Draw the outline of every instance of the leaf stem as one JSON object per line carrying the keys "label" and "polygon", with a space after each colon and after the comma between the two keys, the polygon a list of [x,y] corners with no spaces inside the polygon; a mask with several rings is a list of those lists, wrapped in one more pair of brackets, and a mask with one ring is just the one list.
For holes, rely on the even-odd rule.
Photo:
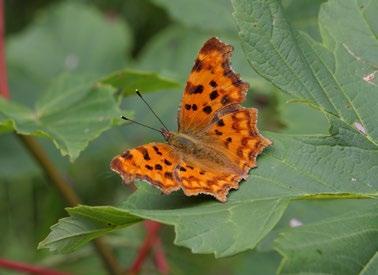
{"label": "leaf stem", "polygon": [[138,254],[129,271],[130,274],[138,274],[140,271],[149,253],[153,250],[155,258],[155,263],[157,268],[161,274],[168,274],[169,268],[162,248],[160,239],[158,235],[158,232],[160,228],[161,224],[157,222],[151,221],[145,221],[144,223],[147,233],[145,238],[138,252]]}
{"label": "leaf stem", "polygon": [[[66,201],[69,206],[76,206],[80,201],[78,196],[68,182],[64,178],[58,169],[54,165],[48,157],[43,148],[31,137],[17,134],[18,137],[40,166],[50,180],[49,182],[58,190],[61,197]],[[4,39],[4,1],[0,0],[0,95],[8,99],[10,98],[9,88],[7,78],[7,72],[5,62]],[[121,274],[121,268],[113,254],[111,248],[99,238],[93,241],[97,252],[101,258],[110,275],[111,274]]]}

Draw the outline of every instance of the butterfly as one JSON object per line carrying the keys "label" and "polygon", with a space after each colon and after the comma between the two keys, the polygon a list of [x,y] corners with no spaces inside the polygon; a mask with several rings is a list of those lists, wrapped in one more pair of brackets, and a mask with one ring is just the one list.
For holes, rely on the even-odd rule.
{"label": "butterfly", "polygon": [[111,162],[111,169],[122,177],[126,184],[137,179],[146,181],[160,189],[163,193],[168,194],[181,188],[187,196],[206,194],[213,196],[221,202],[225,202],[230,189],[238,189],[240,180],[247,178],[249,170],[256,166],[256,157],[272,142],[260,134],[257,128],[257,110],[253,108],[246,108],[239,105],[244,101],[249,87],[248,83],[242,81],[233,71],[230,66],[230,60],[233,47],[224,43],[217,38],[213,37],[204,44],[199,52],[187,81],[178,115],[178,132],[173,132],[163,129],[161,131],[166,143],[150,143],[128,150],[117,156]]}

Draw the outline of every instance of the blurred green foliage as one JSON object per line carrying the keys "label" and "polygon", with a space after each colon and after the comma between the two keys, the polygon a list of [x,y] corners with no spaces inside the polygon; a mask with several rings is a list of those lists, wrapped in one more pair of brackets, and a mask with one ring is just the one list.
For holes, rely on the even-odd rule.
{"label": "blurred green foliage", "polygon": [[[17,1],[6,1],[6,49],[9,81],[12,99],[34,110],[39,98],[62,77],[98,79],[125,68],[131,73],[145,71],[157,72],[149,83],[136,81],[141,91],[159,90],[146,96],[157,112],[171,129],[175,129],[177,109],[187,75],[193,63],[195,54],[205,40],[212,36],[217,36],[235,47],[232,61],[234,69],[252,86],[246,105],[259,107],[260,113],[259,128],[295,134],[325,134],[330,126],[321,113],[307,106],[293,102],[251,69],[243,53],[232,14],[232,7],[229,1],[185,1],[145,0],[79,1],[55,0]],[[38,242],[46,236],[51,225],[66,215],[65,204],[46,180],[43,174],[13,134],[3,128],[0,137],[0,232],[0,257],[36,263],[79,274],[104,274],[105,270],[89,245],[70,255],[54,255],[45,250],[36,250]],[[173,245],[174,233],[171,227],[165,227],[161,234],[172,274],[275,274],[282,257],[273,250],[272,242],[279,233],[290,228],[290,221],[294,218],[306,224],[316,222],[370,203],[358,201],[331,201],[322,202],[293,202],[273,231],[253,250],[230,257],[216,260],[213,256],[192,254],[188,249]],[[120,179],[110,171],[108,165],[111,158],[126,148],[162,138],[157,134],[130,124],[112,128],[95,139],[103,130],[110,128],[110,124],[93,134],[84,133],[81,137],[85,143],[93,140],[77,159],[73,164],[62,157],[51,142],[43,138],[38,139],[54,162],[74,186],[87,205],[116,205],[127,197],[132,192],[120,183]],[[315,39],[320,39],[317,17],[321,1],[283,0],[282,4],[288,19],[295,28],[305,31]],[[116,250],[119,261],[125,266],[130,266],[144,235],[144,228],[138,224],[108,236],[108,240]],[[139,121],[155,124],[155,119],[135,96],[129,96],[121,103],[121,108],[131,112]],[[149,259],[143,269],[143,274],[156,273],[153,260]],[[116,102],[104,111],[113,112],[112,119],[118,115]],[[110,89],[124,88],[121,82]],[[54,89],[56,94],[67,90]],[[58,101],[57,110],[62,107]]]}

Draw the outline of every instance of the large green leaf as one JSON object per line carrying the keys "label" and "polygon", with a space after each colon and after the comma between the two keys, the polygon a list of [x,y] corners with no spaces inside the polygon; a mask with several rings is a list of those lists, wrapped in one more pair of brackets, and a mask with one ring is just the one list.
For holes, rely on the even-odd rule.
{"label": "large green leaf", "polygon": [[368,209],[363,209],[356,211],[352,211],[339,216],[316,223],[294,228],[281,234],[277,240],[276,246],[278,251],[285,257],[281,263],[280,271],[284,274],[308,273],[337,274],[356,274],[364,270],[367,275],[369,268],[373,275],[378,271],[374,267],[376,260],[376,254],[378,250],[378,204]]}
{"label": "large green leaf", "polygon": [[[338,120],[337,127],[348,127],[349,131],[360,135],[359,141],[369,145],[365,145],[377,150],[378,138],[378,114],[376,107],[378,99],[377,87],[373,80],[368,82],[365,77],[375,72],[377,64],[372,65],[370,60],[360,57],[354,53],[352,48],[342,40],[339,33],[353,33],[357,31],[354,26],[363,24],[359,21],[347,20],[348,24],[338,25],[337,21],[340,15],[335,9],[340,6],[346,9],[354,16],[350,19],[357,17],[363,22],[367,19],[373,21],[371,12],[361,11],[357,1],[332,1],[322,9],[319,23],[326,43],[322,44],[315,41],[303,33],[299,33],[292,29],[286,21],[279,3],[275,1],[242,1],[234,0],[235,18],[239,28],[243,47],[250,63],[258,73],[268,79],[282,90],[298,100],[305,101],[321,110],[329,116],[331,120]],[[376,45],[375,52],[378,48],[376,33],[367,23],[361,26],[369,34],[357,40],[351,36],[351,41],[358,41],[359,46],[371,51],[371,45]],[[332,14],[329,18],[333,23],[325,22],[324,18],[325,10]],[[368,9],[378,9],[371,4]],[[335,25],[340,27],[335,31]],[[334,7],[333,15],[331,6]],[[360,147],[362,144],[354,144]]]}
{"label": "large green leaf", "polygon": [[[213,253],[217,256],[231,255],[247,249],[252,249],[270,231],[280,218],[290,200],[295,199],[356,198],[378,197],[378,183],[376,179],[378,165],[377,134],[375,126],[378,122],[378,111],[374,107],[378,101],[374,80],[364,81],[365,72],[373,72],[372,67],[360,57],[356,59],[344,46],[337,46],[335,40],[331,49],[292,29],[285,19],[279,2],[274,0],[260,1],[234,0],[235,18],[241,33],[242,43],[249,61],[259,73],[297,100],[308,103],[325,113],[331,124],[331,135],[297,136],[266,134],[273,140],[273,144],[258,160],[258,168],[251,171],[250,176],[240,187],[238,191],[232,192],[227,203],[221,204],[206,197],[186,198],[179,192],[166,197],[144,185],[138,183],[139,189],[122,205],[124,210],[139,217],[151,219],[175,226],[176,234],[175,243],[189,247],[196,253]],[[361,45],[368,42],[361,40]],[[374,40],[375,36],[368,37]]]}

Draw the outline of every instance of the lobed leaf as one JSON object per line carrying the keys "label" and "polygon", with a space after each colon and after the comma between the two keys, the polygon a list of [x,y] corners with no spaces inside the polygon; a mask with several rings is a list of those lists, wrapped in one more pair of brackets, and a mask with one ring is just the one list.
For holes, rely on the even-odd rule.
{"label": "lobed leaf", "polygon": [[114,120],[120,116],[120,111],[113,95],[114,91],[112,87],[94,83],[80,77],[65,75],[55,80],[45,94],[35,104],[35,108],[29,108],[13,102],[0,99],[0,125],[7,125],[11,124],[14,130],[19,133],[25,135],[34,135],[45,136],[52,140],[63,156],[68,155],[72,161],[76,159],[81,151],[87,146],[90,141],[96,138],[104,131],[108,129],[112,126]]}

